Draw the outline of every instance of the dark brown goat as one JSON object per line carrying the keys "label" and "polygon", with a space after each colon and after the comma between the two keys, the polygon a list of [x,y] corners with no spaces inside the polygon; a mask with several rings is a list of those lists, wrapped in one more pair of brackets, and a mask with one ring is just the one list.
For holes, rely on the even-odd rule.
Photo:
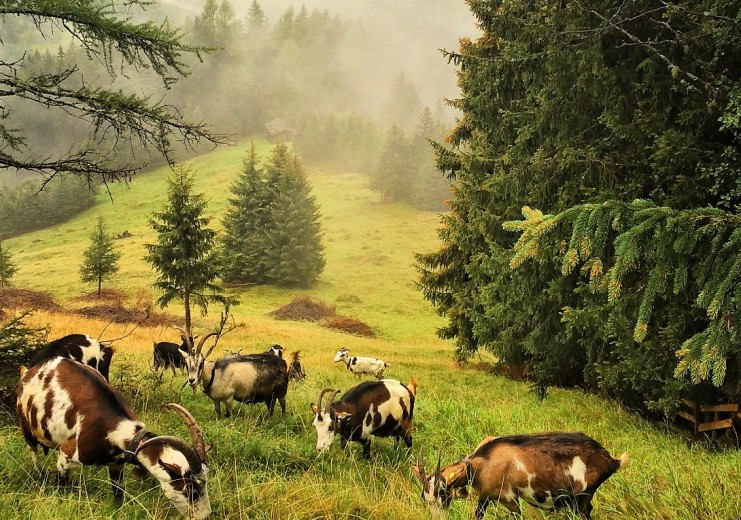
{"label": "dark brown goat", "polygon": [[482,519],[489,504],[499,503],[515,514],[521,514],[519,497],[538,507],[557,509],[567,505],[575,506],[584,518],[589,519],[592,511],[591,500],[598,487],[608,478],[627,463],[629,455],[625,454],[616,460],[596,441],[581,433],[544,433],[546,434],[491,437],[484,439],[470,456],[440,469],[440,455],[434,475],[429,476],[425,473],[421,449],[417,465],[411,468],[423,484],[422,497],[425,502],[440,508],[448,508],[454,498],[467,496],[466,486],[470,486],[480,494],[475,518]]}

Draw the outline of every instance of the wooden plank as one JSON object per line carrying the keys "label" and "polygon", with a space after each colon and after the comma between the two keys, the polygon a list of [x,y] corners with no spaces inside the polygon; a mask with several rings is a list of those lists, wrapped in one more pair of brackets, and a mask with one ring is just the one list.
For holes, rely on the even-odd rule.
{"label": "wooden plank", "polygon": [[697,421],[694,415],[693,415],[689,412],[681,411],[677,414],[681,417],[693,423],[696,423]]}
{"label": "wooden plank", "polygon": [[710,431],[722,428],[730,428],[732,425],[732,418],[715,421],[703,423],[699,425],[698,430],[700,432]]}
{"label": "wooden plank", "polygon": [[693,408],[694,408],[695,404],[694,401],[689,400],[685,399],[683,399],[682,398],[681,403],[688,407]]}
{"label": "wooden plank", "polygon": [[702,405],[699,409],[703,412],[736,412],[740,409],[738,404],[722,404],[720,405],[710,405],[706,406]]}

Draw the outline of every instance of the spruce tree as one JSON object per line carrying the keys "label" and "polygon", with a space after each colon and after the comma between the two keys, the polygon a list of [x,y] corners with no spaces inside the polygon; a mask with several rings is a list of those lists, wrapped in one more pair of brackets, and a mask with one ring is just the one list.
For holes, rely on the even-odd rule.
{"label": "spruce tree", "polygon": [[255,30],[259,31],[264,29],[267,23],[267,18],[263,9],[257,0],[253,0],[248,11],[247,18],[247,24],[250,30]]}
{"label": "spruce tree", "polygon": [[313,282],[324,269],[325,262],[321,240],[321,226],[319,220],[319,209],[303,169],[296,155],[292,153],[282,144],[275,148],[268,167],[268,184],[276,195],[269,205],[269,216],[272,226],[267,236],[268,247],[266,261],[268,278],[277,285],[306,286]]}
{"label": "spruce tree", "polygon": [[378,162],[372,173],[369,187],[380,192],[382,200],[386,202],[407,202],[411,201],[417,173],[416,167],[410,144],[400,127],[394,124],[387,133]]}
{"label": "spruce tree", "polygon": [[149,221],[151,226],[157,234],[157,244],[145,244],[148,252],[145,258],[153,267],[158,276],[154,286],[162,293],[157,302],[162,308],[174,300],[182,300],[184,304],[186,332],[191,336],[191,303],[199,306],[205,314],[209,302],[226,300],[221,295],[222,289],[216,282],[219,272],[219,256],[216,246],[216,232],[208,227],[211,219],[204,215],[207,205],[204,195],[194,193],[194,175],[189,168],[179,166],[174,168],[167,180],[168,190],[168,201],[162,210],[153,214]]}
{"label": "spruce tree", "polygon": [[0,289],[10,287],[10,281],[18,269],[16,265],[13,262],[6,246],[4,249],[2,241],[0,241]]}
{"label": "spruce tree", "polygon": [[[725,255],[734,251],[736,234],[720,235],[708,244],[702,237],[713,228],[710,221],[693,228],[693,211],[709,207],[736,213],[741,202],[739,108],[738,35],[741,29],[736,6],[714,2],[702,9],[687,1],[650,6],[642,3],[620,5],[590,1],[532,9],[531,3],[515,0],[503,8],[495,1],[470,2],[484,34],[477,40],[462,39],[460,51],[445,54],[458,69],[462,98],[451,103],[463,113],[448,139],[454,150],[436,146],[439,167],[456,180],[451,214],[443,218],[441,250],[419,257],[423,293],[450,322],[443,334],[456,337],[459,357],[466,357],[481,347],[491,350],[502,363],[519,364],[537,385],[577,385],[620,398],[626,405],[671,413],[681,397],[721,398],[717,388],[705,381],[720,383],[725,353],[729,375],[738,357],[720,329],[736,330],[735,316],[722,283],[709,277],[733,276],[733,264],[721,262],[718,272],[707,273],[714,260],[697,261],[687,252],[688,265],[674,264],[667,247],[683,252],[687,243],[674,241],[686,230],[699,246],[696,260],[713,251]],[[527,239],[537,226],[523,231],[519,247],[513,225],[524,206],[539,208],[572,222],[572,236],[553,233],[536,242]],[[564,253],[571,264],[576,253],[586,277],[617,264],[620,253],[628,266],[643,265],[646,271],[628,269],[618,299],[609,296],[574,269],[562,271]],[[586,204],[628,204],[637,199],[650,200],[659,207],[687,213],[687,218],[667,218],[659,210],[638,205],[609,220],[601,211],[584,210]],[[510,268],[513,255],[524,255],[537,246],[536,260]],[[688,363],[678,368],[676,351]],[[720,295],[717,317],[713,296]],[[708,329],[713,334],[694,336]]]}
{"label": "spruce tree", "polygon": [[253,142],[250,151],[243,163],[242,171],[231,187],[231,192],[226,215],[223,221],[224,233],[222,238],[223,272],[224,280],[233,283],[251,283],[260,284],[267,283],[266,248],[266,238],[272,226],[269,212],[270,200],[272,195],[268,190],[259,166],[259,160]]}
{"label": "spruce tree", "polygon": [[80,269],[81,281],[84,283],[97,283],[97,294],[99,299],[101,295],[102,285],[103,280],[108,279],[118,272],[119,268],[118,261],[121,255],[114,248],[113,238],[107,231],[102,217],[99,217],[94,230],[90,237],[90,244],[84,253],[84,260]]}

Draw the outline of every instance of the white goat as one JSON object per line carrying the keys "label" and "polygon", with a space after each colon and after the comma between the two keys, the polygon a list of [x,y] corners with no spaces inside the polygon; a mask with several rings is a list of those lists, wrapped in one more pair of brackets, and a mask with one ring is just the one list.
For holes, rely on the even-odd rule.
{"label": "white goat", "polygon": [[382,379],[386,368],[391,365],[377,358],[354,356],[349,356],[349,349],[345,348],[341,348],[337,353],[334,359],[335,363],[342,361],[346,364],[347,369],[357,377],[361,377],[365,374],[372,375],[378,379]]}

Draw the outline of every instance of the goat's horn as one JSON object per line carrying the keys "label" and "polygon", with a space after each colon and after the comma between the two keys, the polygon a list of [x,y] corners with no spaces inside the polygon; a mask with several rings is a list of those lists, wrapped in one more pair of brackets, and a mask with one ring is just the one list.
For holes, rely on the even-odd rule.
{"label": "goat's horn", "polygon": [[324,413],[329,415],[331,407],[333,401],[335,397],[340,391],[339,389],[337,390],[332,390],[332,392],[325,406]]}
{"label": "goat's horn", "polygon": [[189,355],[193,353],[193,351],[192,339],[189,335],[184,329],[178,326],[174,326],[174,328],[180,332],[182,340],[183,340],[187,347]]}
{"label": "goat's horn", "polygon": [[196,349],[197,354],[201,352],[202,348],[205,343],[210,337],[218,335],[216,332],[211,332],[203,337],[200,341]]}
{"label": "goat's horn", "polygon": [[196,452],[203,462],[204,460],[205,462],[206,456],[202,432],[196,421],[187,409],[186,409],[181,405],[174,403],[168,403],[165,407],[170,410],[175,412],[182,416],[190,431],[194,446],[193,446]]}
{"label": "goat's horn", "polygon": [[417,465],[419,472],[419,476],[424,485],[425,481],[426,483],[426,474],[424,466],[423,453],[423,448],[421,445],[418,455]]}
{"label": "goat's horn", "polygon": [[320,392],[317,403],[317,409],[320,414],[322,410],[321,406],[322,404],[322,400],[325,394],[332,390],[329,388],[325,388]]}

